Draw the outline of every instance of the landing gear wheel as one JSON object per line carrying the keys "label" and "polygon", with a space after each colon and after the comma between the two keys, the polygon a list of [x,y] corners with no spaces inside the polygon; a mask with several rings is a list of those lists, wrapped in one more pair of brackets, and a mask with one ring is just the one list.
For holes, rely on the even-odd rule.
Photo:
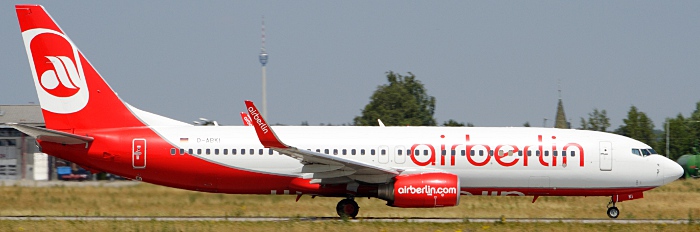
{"label": "landing gear wheel", "polygon": [[[608,206],[607,214],[610,218],[614,218],[613,219],[618,217],[620,213],[619,209],[615,206],[616,201],[615,200],[615,196],[611,196]],[[610,206],[611,204],[612,206],[612,207]]]}
{"label": "landing gear wheel", "polygon": [[359,207],[357,203],[352,199],[342,199],[337,205],[336,210],[338,214],[341,218],[355,218],[359,212]]}

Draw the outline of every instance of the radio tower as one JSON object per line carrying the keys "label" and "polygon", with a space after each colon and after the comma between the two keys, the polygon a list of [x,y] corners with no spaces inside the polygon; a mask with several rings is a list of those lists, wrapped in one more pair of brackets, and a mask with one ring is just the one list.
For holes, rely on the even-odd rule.
{"label": "radio tower", "polygon": [[262,18],[262,43],[261,52],[259,56],[259,60],[262,66],[262,114],[264,118],[268,121],[270,120],[267,116],[266,88],[266,65],[268,61],[268,55],[265,48],[265,34],[264,15]]}

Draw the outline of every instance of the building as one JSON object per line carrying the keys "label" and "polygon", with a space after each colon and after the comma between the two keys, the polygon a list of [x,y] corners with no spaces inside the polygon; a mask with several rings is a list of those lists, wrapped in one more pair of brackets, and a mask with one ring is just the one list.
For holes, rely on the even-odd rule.
{"label": "building", "polygon": [[0,105],[0,180],[6,179],[15,180],[27,179],[30,180],[48,180],[50,171],[49,164],[49,159],[54,160],[40,151],[35,145],[34,139],[10,127],[4,125],[4,123],[20,123],[33,126],[44,127],[45,125],[42,114],[41,109],[39,105]]}

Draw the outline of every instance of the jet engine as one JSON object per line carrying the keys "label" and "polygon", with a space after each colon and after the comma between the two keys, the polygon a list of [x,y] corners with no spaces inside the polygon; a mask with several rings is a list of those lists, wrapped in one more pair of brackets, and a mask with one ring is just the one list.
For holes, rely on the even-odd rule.
{"label": "jet engine", "polygon": [[456,175],[448,173],[433,172],[429,173],[412,174],[396,176],[390,183],[380,185],[378,189],[378,198],[382,199],[387,201],[389,206],[404,208],[426,208],[456,206],[459,204],[460,188],[460,183],[459,179]]}

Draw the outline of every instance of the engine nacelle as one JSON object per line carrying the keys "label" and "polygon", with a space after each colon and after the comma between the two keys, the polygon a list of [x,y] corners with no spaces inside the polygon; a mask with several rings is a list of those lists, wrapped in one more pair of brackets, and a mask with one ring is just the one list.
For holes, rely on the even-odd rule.
{"label": "engine nacelle", "polygon": [[426,208],[456,206],[459,204],[460,190],[460,183],[459,179],[456,175],[448,173],[427,173],[403,175],[395,177],[391,183],[380,185],[378,189],[378,198],[386,200],[389,206],[405,208]]}

